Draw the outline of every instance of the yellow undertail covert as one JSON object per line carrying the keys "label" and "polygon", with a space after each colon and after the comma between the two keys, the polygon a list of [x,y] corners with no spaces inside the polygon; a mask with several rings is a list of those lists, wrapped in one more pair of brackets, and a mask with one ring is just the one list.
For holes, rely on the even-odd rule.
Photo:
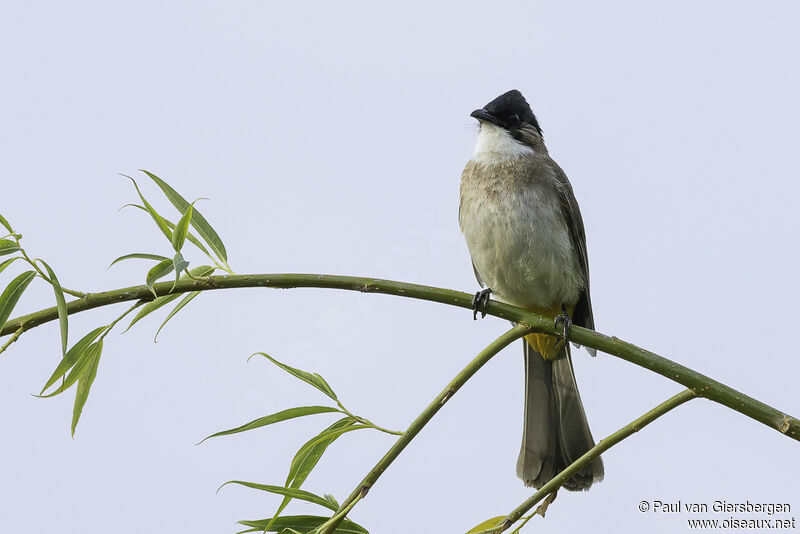
{"label": "yellow undertail covert", "polygon": [[[557,359],[562,355],[562,351],[564,344],[561,338],[546,334],[529,334],[524,337],[530,346],[537,352],[542,355],[543,359],[551,361]],[[528,311],[551,317],[561,315],[561,306],[553,308],[529,308]],[[574,306],[566,308],[571,318],[574,310]]]}

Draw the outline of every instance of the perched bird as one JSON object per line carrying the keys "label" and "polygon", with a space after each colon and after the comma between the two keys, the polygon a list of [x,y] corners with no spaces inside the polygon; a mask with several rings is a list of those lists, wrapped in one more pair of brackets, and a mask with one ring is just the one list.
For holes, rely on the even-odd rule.
{"label": "perched bird", "polygon": [[[564,321],[564,336],[558,337],[542,334],[528,334],[524,340],[525,382],[525,402],[522,444],[516,474],[529,486],[539,488],[594,445],[575,379],[567,335],[570,322],[592,330],[594,326],[589,290],[588,262],[583,221],[570,183],[564,172],[548,153],[539,124],[527,101],[518,90],[510,90],[470,114],[479,121],[479,132],[474,152],[461,175],[459,222],[467,242],[475,274],[484,290],[476,294],[475,313],[481,310],[491,294],[501,301]],[[603,462],[599,457],[568,480],[563,486],[570,490],[585,490],[604,477]]]}

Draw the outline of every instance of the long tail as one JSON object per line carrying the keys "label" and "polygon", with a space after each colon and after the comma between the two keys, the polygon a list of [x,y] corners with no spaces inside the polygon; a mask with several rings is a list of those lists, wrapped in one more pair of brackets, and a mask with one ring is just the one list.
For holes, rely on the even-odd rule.
{"label": "long tail", "polygon": [[[569,354],[560,354],[558,360],[546,361],[528,342],[524,340],[525,380],[525,403],[522,445],[517,465],[517,474],[527,486],[533,486],[538,489],[595,445],[578,391]],[[602,480],[604,474],[603,461],[599,457],[568,480],[563,487],[569,490],[587,490],[595,482]]]}

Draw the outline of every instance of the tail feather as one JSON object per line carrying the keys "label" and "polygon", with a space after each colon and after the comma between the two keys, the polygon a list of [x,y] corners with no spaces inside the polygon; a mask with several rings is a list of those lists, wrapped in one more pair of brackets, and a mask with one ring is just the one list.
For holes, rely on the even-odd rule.
{"label": "tail feather", "polygon": [[533,485],[538,488],[556,474],[557,441],[553,438],[556,434],[556,419],[552,399],[554,395],[552,389],[552,363],[539,358],[539,363],[528,356],[529,350],[534,356],[538,356],[525,341],[525,391],[524,424],[521,449],[517,464],[517,474],[528,486]]}
{"label": "tail feather", "polygon": [[[586,417],[576,384],[570,356],[562,346],[558,360],[546,361],[529,343],[524,342],[525,373],[525,403],[522,445],[517,465],[517,474],[527,485],[539,488],[595,445]],[[586,490],[595,482],[602,480],[604,473],[602,461],[599,457],[568,480],[563,486],[569,490]]]}

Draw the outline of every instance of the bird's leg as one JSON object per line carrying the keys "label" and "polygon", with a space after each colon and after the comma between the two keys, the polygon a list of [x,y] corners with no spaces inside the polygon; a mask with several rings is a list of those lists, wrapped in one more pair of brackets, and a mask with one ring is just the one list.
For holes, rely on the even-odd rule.
{"label": "bird's leg", "polygon": [[567,312],[566,306],[562,303],[561,308],[562,311],[560,315],[556,316],[554,320],[554,328],[558,331],[560,322],[563,323],[562,337],[564,345],[569,353],[569,334],[572,323],[571,319]]}
{"label": "bird's leg", "polygon": [[473,318],[477,321],[477,315],[480,311],[483,319],[486,315],[485,308],[489,300],[490,296],[492,292],[491,288],[486,288],[476,293],[472,301]]}

